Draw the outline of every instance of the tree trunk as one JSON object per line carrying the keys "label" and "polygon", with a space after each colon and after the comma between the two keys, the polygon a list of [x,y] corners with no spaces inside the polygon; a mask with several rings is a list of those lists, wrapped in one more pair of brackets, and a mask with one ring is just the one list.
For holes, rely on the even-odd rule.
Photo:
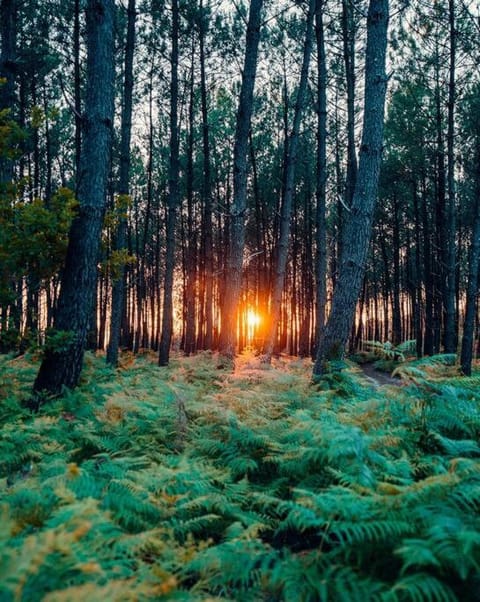
{"label": "tree trunk", "polygon": [[45,161],[46,165],[45,186],[45,190],[44,194],[46,207],[50,209],[50,202],[52,194],[52,143],[50,130],[49,109],[46,89],[43,89],[43,103],[45,115]]}
{"label": "tree trunk", "polygon": [[261,16],[263,0],[251,0],[247,30],[245,56],[240,97],[237,116],[234,151],[234,171],[233,175],[234,187],[233,201],[230,210],[230,233],[226,264],[224,296],[221,315],[222,319],[220,342],[220,354],[231,362],[235,354],[237,326],[237,314],[241,288],[245,233],[245,216],[247,204],[247,163],[248,139],[253,108],[253,95],[256,76],[258,49],[260,37]]}
{"label": "tree trunk", "polygon": [[189,117],[189,126],[187,148],[186,185],[187,215],[187,235],[185,255],[186,286],[185,291],[185,308],[184,353],[188,356],[196,350],[196,319],[198,274],[197,257],[197,228],[195,222],[193,185],[194,187],[194,167],[193,163],[194,143],[194,91],[195,87],[194,66],[194,44],[192,40],[192,58],[189,107],[188,111]]}
{"label": "tree trunk", "polygon": [[477,137],[476,144],[477,148],[475,153],[476,157],[475,166],[476,166],[474,200],[475,206],[474,221],[472,231],[471,244],[469,254],[469,265],[466,304],[461,351],[461,368],[464,375],[471,376],[471,369],[473,350],[474,334],[478,292],[480,260],[480,138]]}
{"label": "tree trunk", "polygon": [[[127,218],[126,214],[128,207],[128,202],[130,175],[130,146],[132,122],[133,87],[133,63],[135,40],[136,0],[129,0],[127,12],[128,12],[127,33],[125,49],[125,57],[122,114],[121,127],[120,154],[119,183],[118,189],[119,199],[119,211],[118,224],[115,239],[115,251],[126,253]],[[110,323],[110,336],[106,358],[107,363],[115,367],[118,363],[118,351],[120,339],[123,310],[125,299],[125,268],[122,264],[118,274],[114,275],[112,290],[112,295]]]}
{"label": "tree trunk", "polygon": [[[317,310],[315,294],[315,288],[316,284],[314,274],[317,266],[311,251],[313,247],[313,239],[316,234],[313,230],[313,222],[312,213],[317,209],[312,207],[310,186],[308,186],[303,199],[303,224],[301,230],[301,247],[300,251],[301,257],[301,283],[300,287],[301,293],[299,311],[299,339],[298,350],[299,356],[304,358],[312,355],[315,344],[315,333],[312,334],[312,318]],[[326,272],[322,278],[326,279]]]}
{"label": "tree trunk", "polygon": [[203,185],[202,190],[204,213],[203,233],[204,237],[204,269],[205,291],[205,320],[204,349],[211,349],[213,342],[213,247],[212,224],[212,202],[210,152],[210,139],[208,117],[207,94],[205,62],[206,17],[202,0],[200,0],[200,16],[199,39],[200,61],[200,80],[203,150]]}
{"label": "tree trunk", "polygon": [[364,121],[357,179],[351,212],[346,225],[344,241],[348,242],[343,249],[339,276],[332,300],[332,309],[326,326],[325,335],[318,351],[313,371],[314,377],[319,377],[329,369],[328,362],[343,359],[347,341],[352,325],[363,276],[370,238],[373,215],[377,193],[383,140],[384,110],[387,80],[385,70],[388,22],[388,0],[370,0],[367,22],[367,39],[365,73]]}
{"label": "tree trunk", "polygon": [[105,208],[106,187],[109,170],[109,159],[111,148],[114,100],[114,16],[115,8],[113,0],[89,0],[87,4],[87,85],[85,111],[83,118],[84,142],[78,191],[79,210],[70,231],[67,253],[55,323],[56,339],[47,348],[34,385],[34,391],[37,395],[43,392],[52,395],[59,395],[64,387],[73,388],[78,384],[83,362],[84,351],[96,289],[98,252]]}
{"label": "tree trunk", "polygon": [[473,228],[471,245],[470,250],[468,282],[466,300],[466,305],[461,352],[461,368],[464,375],[471,376],[471,369],[473,349],[474,331],[476,308],[476,304],[478,293],[478,277],[480,261],[480,202],[478,194],[475,199],[476,209],[475,220]]}
{"label": "tree trunk", "polygon": [[400,227],[399,202],[395,190],[393,198],[393,289],[392,334],[392,342],[394,346],[399,345],[402,339],[401,310],[400,309]]}
{"label": "tree trunk", "polygon": [[343,47],[347,96],[347,170],[345,186],[345,201],[348,208],[352,205],[356,179],[357,175],[357,162],[355,146],[355,84],[356,80],[355,69],[355,31],[354,4],[352,0],[342,0],[342,25]]}
{"label": "tree trunk", "polygon": [[74,65],[74,95],[75,117],[75,174],[76,190],[78,193],[78,189],[80,174],[80,167],[82,129],[81,106],[81,76],[80,53],[80,0],[74,0],[74,16],[73,39]]}
{"label": "tree trunk", "polygon": [[154,108],[153,87],[153,83],[155,67],[155,56],[153,53],[151,60],[148,90],[149,94],[148,107],[148,148],[146,204],[145,208],[143,230],[143,235],[140,234],[140,207],[137,207],[137,217],[135,242],[136,246],[137,270],[136,295],[136,323],[134,329],[134,341],[133,350],[135,354],[142,345],[146,333],[143,330],[145,312],[146,286],[147,242],[149,238],[150,230],[149,232],[152,211],[153,189],[154,149],[154,121],[153,112]]}
{"label": "tree trunk", "polygon": [[338,107],[338,90],[337,88],[335,103],[335,126],[334,130],[335,148],[335,188],[337,197],[335,227],[335,239],[332,245],[331,262],[331,266],[330,270],[333,290],[335,289],[338,275],[338,267],[342,253],[343,244],[342,240],[343,236],[344,223],[342,197],[344,190],[344,185],[341,164],[341,158],[339,133],[340,129],[340,119]]}
{"label": "tree trunk", "polygon": [[289,240],[291,215],[294,192],[297,152],[300,126],[303,114],[308,80],[308,75],[313,42],[313,23],[315,12],[316,0],[310,0],[307,15],[304,46],[300,81],[295,106],[292,130],[287,141],[288,147],[284,170],[284,180],[280,227],[280,234],[277,246],[273,280],[273,286],[270,309],[269,325],[264,348],[263,358],[264,363],[270,363],[277,336],[278,323],[285,277]]}
{"label": "tree trunk", "polygon": [[421,213],[423,236],[423,261],[424,273],[425,305],[424,342],[423,355],[432,355],[434,348],[434,281],[432,271],[432,248],[429,224],[429,220],[428,201],[426,188],[425,175],[422,173],[421,194]]}
{"label": "tree trunk", "polygon": [[326,95],[327,81],[326,59],[323,20],[323,0],[317,0],[315,18],[316,16],[317,64],[317,101],[318,105],[317,118],[316,197],[316,259],[315,272],[316,276],[315,333],[315,354],[318,349],[325,325],[326,297],[327,248],[326,229],[326,191],[327,173],[326,154],[327,132],[327,99]]}
{"label": "tree trunk", "polygon": [[172,34],[170,104],[170,151],[169,184],[167,207],[166,236],[166,250],[164,288],[162,315],[162,326],[159,350],[159,365],[164,366],[168,365],[173,326],[173,279],[175,263],[175,225],[179,192],[179,145],[178,122],[178,71],[179,49],[179,13],[178,0],[172,0]]}
{"label": "tree trunk", "polygon": [[446,353],[457,353],[457,330],[455,301],[456,285],[456,217],[455,194],[455,158],[454,147],[455,125],[454,119],[456,87],[455,75],[456,43],[454,0],[449,0],[449,26],[450,30],[449,41],[450,45],[449,52],[449,76],[447,142],[447,182],[448,200],[446,210],[446,239],[444,243],[446,247],[446,257],[444,291],[444,314],[445,318],[444,331],[444,345]]}
{"label": "tree trunk", "polygon": [[448,253],[447,246],[446,184],[446,174],[445,151],[443,126],[443,109],[441,95],[440,53],[438,35],[435,39],[435,53],[434,72],[435,88],[434,93],[436,137],[436,149],[435,198],[435,206],[436,226],[435,239],[436,263],[432,272],[434,281],[433,314],[433,353],[440,353],[440,342],[444,339],[442,325],[445,321],[446,295],[446,271]]}
{"label": "tree trunk", "polygon": [[415,233],[415,282],[416,294],[415,317],[415,328],[416,350],[416,355],[420,358],[423,354],[423,333],[421,316],[422,298],[421,260],[421,227],[420,214],[418,204],[417,184],[414,180],[412,183],[412,195],[414,215]]}

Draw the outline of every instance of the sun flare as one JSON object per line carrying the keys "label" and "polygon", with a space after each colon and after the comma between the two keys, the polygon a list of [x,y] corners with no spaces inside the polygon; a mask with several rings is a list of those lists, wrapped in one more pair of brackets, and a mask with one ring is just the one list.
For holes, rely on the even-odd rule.
{"label": "sun flare", "polygon": [[254,328],[258,327],[261,321],[260,315],[255,312],[255,311],[251,309],[247,311],[247,323],[248,327],[253,329]]}

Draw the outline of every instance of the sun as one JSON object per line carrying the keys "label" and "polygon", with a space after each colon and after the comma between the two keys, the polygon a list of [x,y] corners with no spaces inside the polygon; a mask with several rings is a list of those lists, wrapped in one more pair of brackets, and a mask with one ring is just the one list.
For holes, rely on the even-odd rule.
{"label": "sun", "polygon": [[258,327],[261,321],[259,314],[257,314],[254,310],[250,309],[247,312],[247,323],[248,327],[252,329]]}

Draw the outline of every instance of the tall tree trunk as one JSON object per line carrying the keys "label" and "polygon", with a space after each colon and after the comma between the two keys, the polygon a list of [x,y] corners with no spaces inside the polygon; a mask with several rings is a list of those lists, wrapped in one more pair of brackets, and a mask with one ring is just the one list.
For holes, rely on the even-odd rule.
{"label": "tall tree trunk", "polygon": [[455,125],[454,115],[455,109],[456,84],[455,77],[456,43],[454,0],[449,0],[448,4],[449,8],[449,76],[447,142],[447,183],[448,199],[446,211],[446,239],[444,243],[446,247],[446,256],[444,292],[444,314],[445,318],[444,331],[444,345],[446,353],[456,353],[457,347],[457,330],[455,301],[456,285],[456,217],[455,194],[455,158],[454,147]]}
{"label": "tall tree trunk", "polygon": [[381,240],[380,244],[381,248],[381,253],[383,261],[383,277],[382,281],[383,297],[383,340],[387,341],[390,337],[389,310],[389,305],[390,295],[392,290],[390,268],[391,262],[387,251],[386,236],[382,226],[381,231]]}
{"label": "tall tree trunk", "polygon": [[446,167],[443,123],[444,119],[441,95],[440,50],[440,42],[436,34],[435,41],[435,59],[434,68],[435,88],[434,92],[435,110],[436,142],[435,209],[436,221],[435,244],[437,256],[437,262],[433,271],[434,283],[433,330],[433,352],[437,354],[440,350],[440,344],[444,334],[441,324],[445,322],[446,294],[447,287],[446,279],[448,255],[447,242],[447,233],[448,229],[446,209]]}
{"label": "tall tree trunk", "polygon": [[[123,254],[127,251],[126,247],[127,223],[126,213],[128,206],[128,201],[130,178],[130,146],[132,122],[133,86],[133,63],[135,40],[136,0],[129,0],[128,9],[127,34],[126,38],[122,113],[121,124],[120,157],[119,182],[118,188],[119,200],[119,219],[115,239],[115,250]],[[118,363],[118,351],[120,339],[123,310],[125,299],[125,268],[122,264],[118,274],[114,274],[112,293],[110,324],[110,336],[106,358],[107,363],[115,367]],[[119,261],[123,261],[122,256]]]}
{"label": "tall tree trunk", "polygon": [[479,279],[480,257],[480,138],[477,133],[476,147],[475,156],[476,154],[475,192],[474,196],[475,208],[474,218],[469,255],[469,265],[465,315],[463,329],[463,335],[461,349],[461,368],[464,375],[471,376],[471,368],[473,351],[474,333],[477,303]]}
{"label": "tall tree trunk", "polygon": [[353,322],[364,271],[370,238],[373,215],[377,193],[383,141],[384,110],[387,80],[385,72],[385,65],[389,9],[387,0],[370,0],[367,22],[367,39],[365,73],[365,87],[364,118],[357,179],[351,212],[346,225],[345,246],[342,254],[340,272],[332,302],[332,309],[326,326],[325,335],[318,351],[313,371],[314,377],[319,377],[329,369],[328,362],[343,359],[346,344]]}
{"label": "tall tree trunk", "polygon": [[284,181],[280,225],[280,236],[277,244],[269,320],[269,326],[266,338],[262,360],[266,363],[270,363],[276,340],[287,261],[292,207],[294,192],[296,163],[300,126],[304,110],[309,68],[313,42],[313,23],[315,12],[316,0],[310,0],[307,14],[301,74],[295,106],[292,130],[288,139],[288,147],[284,172]]}
{"label": "tall tree trunk", "polygon": [[199,39],[200,61],[200,80],[203,150],[203,185],[202,190],[204,213],[203,227],[204,245],[204,269],[205,291],[205,324],[204,345],[205,349],[211,349],[213,342],[213,248],[212,225],[212,197],[210,154],[210,141],[208,117],[207,94],[205,58],[206,16],[202,0],[200,0],[200,16]]}
{"label": "tall tree trunk", "polygon": [[304,202],[304,216],[302,231],[301,264],[301,283],[300,285],[301,295],[299,307],[299,321],[298,352],[299,356],[305,358],[312,355],[315,344],[315,333],[312,337],[312,319],[316,310],[315,299],[315,284],[313,274],[315,270],[315,263],[311,253],[313,245],[312,218],[311,213],[312,209],[310,196],[305,195]]}
{"label": "tall tree trunk", "polygon": [[326,191],[327,173],[326,154],[327,132],[327,99],[326,95],[327,77],[323,18],[324,0],[317,0],[315,16],[316,20],[317,60],[317,101],[318,105],[317,116],[317,141],[316,174],[316,257],[315,273],[316,275],[315,334],[314,352],[316,353],[322,337],[325,324],[326,298],[327,247],[326,228]]}
{"label": "tall tree trunk", "polygon": [[173,326],[173,279],[175,264],[175,224],[179,192],[179,145],[178,122],[178,77],[179,43],[179,15],[178,0],[172,0],[172,27],[171,38],[172,42],[171,59],[170,113],[170,151],[169,184],[167,207],[166,234],[166,250],[164,288],[162,315],[162,326],[159,350],[159,365],[164,366],[168,365]]}
{"label": "tall tree trunk", "polygon": [[187,146],[186,187],[187,213],[187,235],[185,257],[186,284],[185,291],[185,320],[184,343],[184,353],[188,356],[196,350],[196,319],[198,275],[197,256],[197,228],[195,223],[193,186],[194,174],[193,158],[194,148],[194,90],[195,86],[194,67],[194,42],[192,39],[192,57],[189,107],[188,111],[189,117],[189,126]]}
{"label": "tall tree trunk", "polygon": [[344,193],[344,185],[341,164],[341,149],[339,136],[340,128],[340,119],[338,107],[338,89],[336,90],[335,111],[335,126],[334,131],[335,145],[335,186],[337,198],[336,209],[336,216],[335,238],[332,244],[331,263],[330,271],[331,275],[333,289],[335,289],[338,275],[338,268],[343,246],[344,214],[342,196]]}
{"label": "tall tree trunk", "polygon": [[[269,243],[267,233],[267,221],[265,207],[261,193],[256,153],[253,142],[253,137],[250,132],[249,140],[250,150],[250,158],[252,169],[253,190],[254,202],[256,255],[255,260],[257,285],[256,292],[256,306],[260,316],[267,316],[267,295],[269,274],[267,257],[269,250]],[[255,332],[256,336],[255,347],[260,348],[260,342],[263,337],[263,329],[264,325],[261,321]]]}
{"label": "tall tree trunk", "polygon": [[421,191],[421,212],[423,236],[423,263],[424,271],[425,307],[424,341],[423,353],[426,355],[432,355],[434,351],[434,281],[432,271],[432,248],[429,224],[429,220],[428,201],[425,178],[425,174],[422,174]]}
{"label": "tall tree trunk", "polygon": [[392,330],[392,340],[394,347],[401,343],[402,337],[401,312],[400,307],[400,227],[399,202],[395,190],[393,198],[393,279]]}
{"label": "tall tree trunk", "polygon": [[74,17],[73,40],[74,64],[74,95],[75,117],[75,173],[76,191],[78,191],[81,164],[80,166],[82,134],[82,122],[81,113],[82,109],[81,96],[81,75],[80,52],[80,0],[74,0]]}
{"label": "tall tree trunk", "polygon": [[237,117],[234,150],[234,171],[233,175],[234,187],[233,201],[230,210],[230,229],[229,244],[226,265],[224,296],[221,314],[222,320],[220,342],[220,354],[228,360],[233,360],[235,354],[237,322],[237,314],[241,288],[245,233],[245,216],[247,204],[247,165],[248,139],[253,108],[253,95],[256,76],[258,51],[260,37],[261,17],[263,0],[251,0],[248,19],[244,65]]}
{"label": "tall tree trunk", "polygon": [[64,387],[74,388],[78,383],[83,363],[84,351],[96,289],[98,253],[106,201],[106,187],[109,170],[113,120],[114,96],[114,16],[115,8],[113,0],[87,0],[87,83],[85,113],[83,117],[84,143],[78,192],[79,207],[78,214],[72,223],[55,323],[58,338],[47,349],[34,385],[34,392],[59,395]]}
{"label": "tall tree trunk", "polygon": [[[32,200],[35,198],[41,198],[40,177],[40,153],[39,142],[40,144],[39,128],[34,128],[31,134],[31,138],[33,147],[32,151],[33,165],[32,179],[30,183],[32,187],[31,190]],[[33,69],[30,78],[30,86],[31,102],[36,108],[39,104],[37,91],[38,87],[37,76]]]}
{"label": "tall tree trunk", "polygon": [[417,357],[421,357],[423,353],[423,333],[421,316],[422,298],[421,258],[421,223],[418,203],[417,184],[415,180],[412,183],[412,195],[414,215],[415,251],[414,259],[415,263],[415,267],[414,271],[415,277],[415,281],[414,285],[416,290],[415,298],[417,303],[414,305],[415,321],[415,333],[414,337],[416,340],[416,353]]}
{"label": "tall tree trunk", "polygon": [[153,91],[153,83],[155,67],[155,54],[153,54],[151,60],[148,90],[149,95],[148,106],[148,147],[146,204],[144,216],[143,233],[140,233],[140,208],[137,207],[136,235],[135,237],[137,264],[136,301],[136,323],[134,329],[134,341],[133,350],[135,354],[142,345],[145,334],[143,330],[145,310],[146,288],[147,242],[149,238],[153,193],[154,146],[154,125],[153,108],[154,104]]}
{"label": "tall tree trunk", "polygon": [[50,209],[50,202],[52,194],[52,144],[50,128],[49,109],[46,88],[43,91],[43,103],[45,115],[45,161],[46,165],[45,184],[45,189],[44,194],[46,207]]}
{"label": "tall tree trunk", "polygon": [[289,329],[290,339],[290,343],[288,351],[289,355],[297,355],[296,343],[297,337],[297,317],[299,301],[297,270],[297,261],[300,255],[300,247],[298,233],[298,196],[294,202],[292,222],[291,249],[291,260],[290,264],[291,278],[291,283],[289,288],[288,283],[288,276],[286,277],[287,285],[285,288],[285,297],[290,301],[289,306],[286,312],[287,321],[290,325]]}
{"label": "tall tree trunk", "polygon": [[347,169],[345,187],[345,201],[348,207],[352,205],[356,179],[357,175],[357,162],[355,146],[355,84],[356,80],[355,67],[355,29],[354,6],[353,0],[342,0],[342,25],[343,47],[347,95]]}

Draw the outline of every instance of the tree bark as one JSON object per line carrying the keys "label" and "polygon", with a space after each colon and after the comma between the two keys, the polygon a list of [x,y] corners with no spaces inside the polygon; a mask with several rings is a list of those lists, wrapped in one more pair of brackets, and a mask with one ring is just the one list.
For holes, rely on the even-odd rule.
{"label": "tree bark", "polygon": [[186,286],[185,291],[185,309],[184,352],[186,356],[196,351],[196,320],[198,275],[197,256],[197,228],[195,223],[194,206],[194,164],[193,160],[194,146],[194,95],[195,85],[194,62],[194,41],[192,41],[191,72],[189,107],[188,111],[189,119],[189,127],[187,145],[186,188],[187,212],[187,235],[185,257]]}
{"label": "tree bark", "polygon": [[393,197],[393,282],[392,325],[392,342],[394,346],[399,345],[402,339],[401,312],[400,307],[400,227],[401,229],[400,218],[399,201],[397,197],[397,192],[394,190]]}
{"label": "tree bark", "polygon": [[421,316],[422,298],[421,260],[421,225],[418,204],[417,184],[414,180],[412,183],[412,194],[414,215],[415,249],[415,268],[414,272],[415,276],[415,282],[414,284],[416,291],[415,297],[416,301],[414,307],[415,330],[414,337],[416,340],[416,354],[419,359],[423,353],[423,333]]}
{"label": "tree bark", "polygon": [[[130,146],[132,122],[133,88],[133,64],[135,40],[136,0],[129,0],[128,7],[127,35],[126,39],[123,93],[123,102],[121,124],[120,160],[118,193],[120,197],[120,214],[115,239],[115,250],[126,252],[127,219],[126,214],[127,208],[126,198],[129,193],[130,175]],[[118,351],[120,339],[123,310],[125,299],[125,267],[122,266],[117,278],[113,281],[110,323],[110,336],[106,358],[107,363],[115,367],[118,363]]]}
{"label": "tree bark", "polygon": [[327,171],[326,151],[327,137],[327,98],[326,94],[327,82],[327,76],[323,16],[324,0],[317,0],[315,16],[316,20],[317,62],[317,100],[318,106],[317,115],[316,200],[316,258],[315,271],[316,277],[315,332],[315,339],[314,352],[318,349],[325,325],[326,297],[327,248],[326,227],[326,193]]}
{"label": "tree bark", "polygon": [[148,149],[146,202],[144,214],[143,231],[141,235],[140,230],[141,209],[137,206],[137,212],[135,243],[136,248],[135,252],[137,260],[136,299],[136,320],[134,328],[134,335],[133,352],[136,353],[142,347],[146,334],[143,327],[145,323],[146,301],[146,276],[147,254],[147,243],[149,239],[150,231],[150,224],[152,217],[154,154],[154,96],[153,92],[155,65],[155,51],[152,55],[149,73],[148,94]]}
{"label": "tree bark", "polygon": [[200,0],[199,48],[200,52],[200,80],[203,148],[203,185],[202,190],[204,214],[203,225],[203,234],[205,297],[205,318],[204,349],[211,349],[213,344],[213,253],[211,179],[210,140],[208,116],[205,56],[206,16],[202,0]]}
{"label": "tree bark", "polygon": [[343,359],[346,344],[354,320],[355,308],[358,298],[363,277],[371,232],[372,222],[377,193],[383,140],[384,111],[387,79],[385,72],[385,65],[389,11],[388,0],[370,0],[367,22],[367,39],[365,73],[365,87],[364,118],[357,179],[351,212],[345,228],[345,246],[343,250],[339,276],[332,300],[332,309],[326,326],[325,335],[318,350],[313,372],[314,377],[319,377],[329,370],[329,362]]}
{"label": "tree bark", "polygon": [[475,183],[474,192],[474,197],[475,209],[470,248],[469,255],[469,264],[468,279],[466,297],[466,303],[460,361],[463,374],[467,376],[471,376],[471,368],[473,356],[473,349],[475,325],[476,316],[479,279],[480,257],[480,132],[477,128],[475,144],[476,146],[474,154],[475,159],[473,163],[475,167],[474,178]]}
{"label": "tree bark", "polygon": [[228,253],[226,263],[225,285],[221,316],[222,320],[220,342],[220,355],[232,362],[235,355],[236,341],[237,314],[241,288],[245,233],[245,216],[247,205],[247,165],[248,139],[253,108],[253,95],[256,76],[258,51],[260,37],[261,17],[263,0],[251,0],[247,30],[245,56],[240,97],[237,114],[234,150],[234,172],[233,176],[234,188],[233,200],[230,210],[230,231]]}
{"label": "tree bark", "polygon": [[83,117],[84,145],[81,161],[81,170],[78,191],[79,209],[71,228],[57,311],[54,324],[59,340],[47,348],[34,385],[36,395],[42,392],[52,395],[60,395],[64,387],[73,388],[78,384],[83,362],[84,351],[96,289],[98,252],[105,208],[106,187],[109,170],[109,159],[111,147],[114,100],[114,16],[115,8],[113,0],[87,0],[87,83],[85,113]]}
{"label": "tree bark", "polygon": [[480,259],[480,174],[477,175],[478,181],[477,188],[479,189],[475,197],[475,215],[469,257],[469,268],[466,300],[466,304],[461,351],[461,369],[463,374],[467,376],[471,376],[471,369],[473,352],[474,330],[478,291]]}
{"label": "tree bark", "polygon": [[308,82],[308,75],[313,42],[313,23],[315,12],[316,0],[310,0],[307,15],[301,74],[295,106],[292,130],[287,140],[288,146],[284,169],[284,181],[280,225],[280,234],[277,246],[273,280],[273,287],[270,308],[269,325],[262,358],[263,362],[270,363],[276,341],[282,296],[284,285],[288,251],[291,216],[295,182],[295,175],[300,127],[304,109],[306,93]]}
{"label": "tree bark", "polygon": [[172,27],[171,38],[172,42],[171,59],[170,114],[170,151],[169,184],[167,207],[166,236],[166,250],[163,305],[162,312],[162,328],[159,349],[159,365],[164,366],[168,365],[173,326],[173,279],[175,263],[175,225],[179,193],[179,145],[178,122],[178,71],[179,49],[179,13],[178,0],[172,0]]}
{"label": "tree bark", "polygon": [[81,75],[80,52],[80,0],[74,0],[74,16],[73,39],[74,65],[74,95],[75,117],[75,164],[76,192],[78,192],[81,164],[80,165],[82,137],[81,100]]}
{"label": "tree bark", "polygon": [[444,314],[445,318],[444,329],[444,345],[446,353],[457,353],[457,332],[455,298],[456,288],[456,216],[455,193],[455,158],[454,147],[455,125],[454,115],[455,111],[456,81],[455,77],[456,43],[454,0],[449,0],[449,82],[447,128],[447,192],[448,190],[446,213],[446,257],[444,291]]}
{"label": "tree bark", "polygon": [[355,85],[356,81],[355,66],[355,27],[354,8],[352,0],[342,0],[342,25],[343,45],[347,98],[347,169],[345,187],[345,202],[348,207],[352,206],[357,174],[357,160],[355,146]]}

